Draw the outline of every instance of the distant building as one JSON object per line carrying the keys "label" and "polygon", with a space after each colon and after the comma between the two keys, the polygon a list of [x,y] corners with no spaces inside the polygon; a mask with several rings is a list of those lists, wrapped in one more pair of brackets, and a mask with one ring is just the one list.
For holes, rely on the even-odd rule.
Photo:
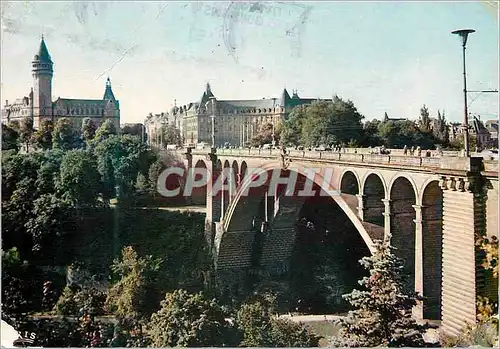
{"label": "distant building", "polygon": [[488,120],[486,121],[485,122],[485,126],[488,131],[489,131],[492,141],[498,143],[499,121],[500,120]]}
{"label": "distant building", "polygon": [[163,143],[163,135],[161,131],[163,126],[171,125],[175,126],[179,130],[182,136],[182,127],[183,129],[182,117],[177,113],[174,114],[173,111],[177,109],[174,105],[170,112],[163,112],[155,114],[150,113],[146,118],[144,123],[145,131],[147,135],[147,141],[149,145],[153,145],[158,146]]}
{"label": "distant building", "polygon": [[[261,126],[266,123],[270,123],[276,126],[286,118],[293,108],[299,105],[308,104],[320,99],[312,98],[300,98],[295,91],[291,97],[285,88],[280,98],[268,98],[249,100],[220,100],[215,97],[208,83],[204,92],[198,101],[179,106],[175,106],[167,113],[160,115],[150,115],[147,120],[146,133],[156,135],[161,126],[172,122],[180,129],[185,145],[195,145],[202,142],[212,146],[212,118],[215,126],[214,140],[216,146],[222,146],[227,143],[236,146],[244,146],[258,133]],[[160,144],[158,137],[150,137],[150,141],[154,144]]]}
{"label": "distant building", "polygon": [[105,91],[102,99],[82,99],[58,98],[52,102],[52,92],[53,62],[49,53],[43,37],[42,37],[38,51],[34,58],[32,64],[33,86],[28,96],[16,99],[11,105],[7,100],[2,111],[2,122],[10,123],[16,120],[19,121],[26,117],[32,117],[35,129],[38,128],[43,120],[51,120],[54,122],[63,117],[69,118],[72,122],[73,126],[76,130],[80,130],[83,119],[88,117],[92,119],[98,128],[102,122],[108,119],[112,121],[117,130],[120,128],[120,111],[119,102],[115,97],[112,90],[109,76],[106,82]]}
{"label": "distant building", "polygon": [[478,117],[474,116],[472,122],[472,126],[473,134],[475,134],[476,138],[476,143],[479,148],[483,148],[489,146],[491,142],[491,137],[490,133]]}

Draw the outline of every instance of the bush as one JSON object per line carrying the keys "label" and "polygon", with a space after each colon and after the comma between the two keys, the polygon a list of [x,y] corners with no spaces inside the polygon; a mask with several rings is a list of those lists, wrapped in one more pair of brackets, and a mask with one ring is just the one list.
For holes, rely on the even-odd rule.
{"label": "bush", "polygon": [[209,346],[234,346],[235,330],[225,319],[225,315],[221,307],[213,300],[208,300],[203,297],[201,293],[195,294],[190,294],[183,290],[179,290],[166,294],[165,299],[161,303],[161,309],[152,315],[149,330],[151,337],[153,346],[160,347],[185,346],[189,347],[194,346],[202,347]]}
{"label": "bush", "polygon": [[75,287],[67,286],[63,291],[63,292],[56,304],[54,308],[55,312],[59,315],[65,315],[82,316],[83,314],[87,314],[94,316],[104,315],[104,307],[106,298],[106,294],[103,292],[93,288],[87,288],[79,289]]}
{"label": "bush", "polygon": [[122,318],[128,317],[133,318],[140,318],[148,316],[157,308],[155,293],[152,287],[160,264],[161,260],[152,258],[152,256],[147,256],[144,258],[140,258],[132,247],[125,247],[122,251],[122,256],[121,260],[115,260],[112,268],[114,273],[120,277],[120,280],[112,286],[108,293],[105,305],[108,311]]}
{"label": "bush", "polygon": [[288,320],[271,318],[271,314],[274,307],[273,301],[275,298],[264,295],[263,300],[255,300],[249,303],[243,304],[238,311],[236,321],[239,330],[242,332],[243,338],[239,346],[250,347],[317,347],[320,338],[312,333],[301,325]]}

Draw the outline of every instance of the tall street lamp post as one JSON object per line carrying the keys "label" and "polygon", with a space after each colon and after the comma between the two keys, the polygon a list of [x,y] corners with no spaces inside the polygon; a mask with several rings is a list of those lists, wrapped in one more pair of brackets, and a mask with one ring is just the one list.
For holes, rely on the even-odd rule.
{"label": "tall street lamp post", "polygon": [[452,34],[457,34],[462,38],[463,58],[463,70],[464,90],[463,88],[464,96],[464,126],[463,124],[464,132],[464,140],[465,156],[468,157],[470,156],[469,141],[469,129],[468,116],[467,95],[466,72],[466,46],[468,35],[476,31],[472,29],[463,29],[459,30],[452,31]]}

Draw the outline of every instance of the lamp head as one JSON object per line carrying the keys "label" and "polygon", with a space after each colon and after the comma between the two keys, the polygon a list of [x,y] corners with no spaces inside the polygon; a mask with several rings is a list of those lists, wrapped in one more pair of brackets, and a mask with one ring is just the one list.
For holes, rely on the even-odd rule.
{"label": "lamp head", "polygon": [[462,45],[465,47],[467,41],[468,35],[475,32],[475,30],[471,29],[459,29],[461,30],[456,30],[452,32],[452,34],[456,34],[460,36],[462,39]]}

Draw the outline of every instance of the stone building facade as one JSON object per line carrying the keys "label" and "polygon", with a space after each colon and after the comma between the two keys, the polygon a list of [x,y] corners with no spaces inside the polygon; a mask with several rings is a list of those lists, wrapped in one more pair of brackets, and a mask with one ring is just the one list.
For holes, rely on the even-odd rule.
{"label": "stone building facade", "polygon": [[263,124],[270,123],[276,126],[285,119],[295,106],[309,104],[318,99],[300,98],[295,90],[291,97],[285,88],[282,93],[280,98],[266,98],[254,100],[217,100],[208,83],[206,89],[198,102],[194,102],[174,110],[174,115],[181,114],[183,122],[183,136],[185,145],[194,145],[201,142],[219,147],[228,143],[234,146],[246,146],[251,139],[256,135]]}
{"label": "stone building facade", "polygon": [[160,130],[162,125],[173,124],[181,131],[184,145],[189,146],[194,146],[199,143],[204,143],[208,146],[214,145],[220,147],[226,144],[239,147],[244,146],[256,135],[263,124],[270,123],[276,126],[285,119],[295,106],[311,103],[320,99],[300,98],[295,90],[291,97],[285,88],[280,98],[267,98],[252,100],[220,100],[215,97],[208,83],[204,92],[199,100],[185,105],[175,106],[168,113],[151,114],[146,118],[145,126],[149,141],[151,145],[158,145],[162,143]]}
{"label": "stone building facade", "polygon": [[42,37],[39,49],[32,62],[33,86],[28,96],[17,99],[11,105],[7,100],[2,110],[2,123],[10,123],[14,121],[20,121],[26,117],[32,117],[35,130],[39,127],[43,120],[51,120],[55,123],[59,119],[65,117],[70,119],[75,130],[80,130],[84,118],[90,117],[98,128],[107,119],[111,120],[117,131],[120,129],[120,109],[119,102],[115,97],[112,90],[109,76],[106,82],[105,92],[102,99],[82,99],[58,98],[52,102],[52,94],[53,62],[49,53],[43,37]]}
{"label": "stone building facade", "polygon": [[154,146],[160,146],[163,142],[163,134],[161,131],[163,127],[168,125],[172,125],[179,129],[182,136],[182,131],[183,127],[182,120],[180,114],[173,112],[178,108],[174,106],[169,112],[163,112],[154,114],[150,113],[146,118],[144,122],[145,133],[147,134],[147,144]]}

